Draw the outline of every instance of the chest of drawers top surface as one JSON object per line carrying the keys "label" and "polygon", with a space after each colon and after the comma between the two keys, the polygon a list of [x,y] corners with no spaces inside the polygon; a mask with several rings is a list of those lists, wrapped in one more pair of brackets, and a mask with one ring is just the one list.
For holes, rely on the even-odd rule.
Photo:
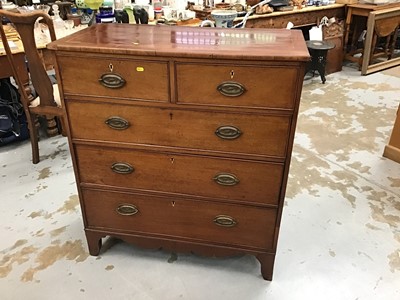
{"label": "chest of drawers top surface", "polygon": [[252,29],[198,28],[173,26],[162,26],[119,24],[98,24],[51,43],[47,47],[52,50],[80,51],[100,53],[130,54],[148,56],[174,56],[185,57],[256,60],[263,59],[274,60],[307,61],[309,56],[301,31],[276,29]]}

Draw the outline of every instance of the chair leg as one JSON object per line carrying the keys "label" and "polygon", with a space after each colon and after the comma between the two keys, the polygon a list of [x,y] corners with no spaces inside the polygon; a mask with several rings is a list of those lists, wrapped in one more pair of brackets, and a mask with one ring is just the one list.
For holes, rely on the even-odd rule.
{"label": "chair leg", "polygon": [[66,125],[66,121],[65,117],[60,116],[58,117],[57,118],[59,125],[59,132],[60,132],[62,136],[66,137],[67,135]]}
{"label": "chair leg", "polygon": [[54,116],[46,116],[47,128],[47,135],[48,137],[52,137],[58,135],[59,133],[57,125],[57,123]]}
{"label": "chair leg", "polygon": [[38,138],[39,140],[40,136],[39,138],[40,127],[41,127],[39,119],[37,115],[32,115],[32,122],[34,126],[35,130],[36,134],[37,132]]}
{"label": "chair leg", "polygon": [[26,115],[29,132],[31,145],[32,149],[32,160],[33,164],[37,164],[40,160],[39,155],[38,136],[38,131],[36,127],[35,120],[36,119],[37,119],[35,115],[32,115],[28,112]]}

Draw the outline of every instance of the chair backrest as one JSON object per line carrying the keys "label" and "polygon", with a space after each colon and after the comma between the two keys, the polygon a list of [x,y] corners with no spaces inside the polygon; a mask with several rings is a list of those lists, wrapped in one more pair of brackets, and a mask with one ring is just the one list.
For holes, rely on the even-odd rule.
{"label": "chair backrest", "polygon": [[[40,18],[42,18],[41,22],[47,24],[50,34],[51,39],[53,42],[56,38],[53,22],[49,15],[42,12],[34,12],[22,14],[8,11],[0,10],[0,17],[4,17],[10,21],[15,27],[20,36],[24,49],[28,65],[31,81],[35,90],[40,97],[40,106],[56,106],[54,99],[52,83],[48,75],[42,59],[37,49],[34,32],[35,22]],[[29,104],[33,99],[31,95],[24,90],[24,82],[22,82],[17,69],[17,65],[13,58],[12,52],[8,44],[7,39],[3,25],[2,26],[0,21],[0,32],[5,51],[6,53],[16,81],[18,85],[22,100],[29,106]]]}

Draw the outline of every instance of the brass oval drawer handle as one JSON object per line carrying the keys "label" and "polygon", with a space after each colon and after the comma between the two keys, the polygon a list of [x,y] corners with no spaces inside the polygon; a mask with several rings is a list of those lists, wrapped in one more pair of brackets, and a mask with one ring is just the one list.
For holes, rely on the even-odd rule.
{"label": "brass oval drawer handle", "polygon": [[125,216],[129,216],[137,214],[139,211],[136,207],[136,206],[128,204],[121,204],[123,205],[119,205],[116,210],[118,214]]}
{"label": "brass oval drawer handle", "polygon": [[120,88],[124,86],[126,82],[124,78],[121,76],[115,73],[106,73],[102,75],[101,76],[99,79],[100,84],[107,88],[110,88],[115,89]]}
{"label": "brass oval drawer handle", "polygon": [[215,133],[219,138],[232,140],[238,138],[242,133],[239,129],[233,126],[219,126],[215,132]]}
{"label": "brass oval drawer handle", "polygon": [[236,185],[240,182],[238,178],[233,174],[225,173],[219,173],[221,174],[217,174],[213,179],[217,184],[225,186],[232,186]]}
{"label": "brass oval drawer handle", "polygon": [[229,97],[236,97],[240,96],[244,93],[246,92],[246,88],[241,84],[237,82],[229,81],[225,82],[222,82],[222,83],[218,85],[217,90],[223,95]]}
{"label": "brass oval drawer handle", "polygon": [[116,116],[114,116],[107,118],[108,119],[104,122],[112,129],[119,130],[123,130],[127,129],[130,125],[128,121],[120,117]]}
{"label": "brass oval drawer handle", "polygon": [[237,225],[237,221],[232,217],[225,215],[219,215],[215,217],[213,221],[216,225],[224,227],[233,227]]}
{"label": "brass oval drawer handle", "polygon": [[134,172],[134,169],[130,164],[121,162],[117,162],[117,163],[112,164],[111,168],[113,172],[120,174],[130,174]]}

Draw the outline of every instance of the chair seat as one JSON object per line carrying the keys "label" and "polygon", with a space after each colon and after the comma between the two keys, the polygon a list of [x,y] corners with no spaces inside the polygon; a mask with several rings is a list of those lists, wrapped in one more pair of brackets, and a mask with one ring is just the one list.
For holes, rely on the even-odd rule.
{"label": "chair seat", "polygon": [[[57,82],[56,84],[53,84],[53,91],[54,99],[58,107],[61,107],[61,102],[59,90]],[[31,102],[30,103],[30,107],[36,107],[40,105],[40,97],[38,96]]]}

